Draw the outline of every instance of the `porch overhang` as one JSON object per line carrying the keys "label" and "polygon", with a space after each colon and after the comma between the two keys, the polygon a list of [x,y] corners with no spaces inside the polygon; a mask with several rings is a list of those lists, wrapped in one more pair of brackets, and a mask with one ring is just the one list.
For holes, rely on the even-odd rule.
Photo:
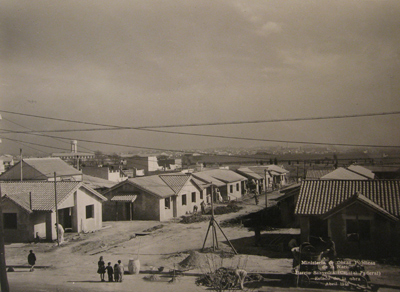
{"label": "porch overhang", "polygon": [[111,201],[119,202],[132,203],[136,200],[137,196],[138,195],[118,195],[111,198]]}

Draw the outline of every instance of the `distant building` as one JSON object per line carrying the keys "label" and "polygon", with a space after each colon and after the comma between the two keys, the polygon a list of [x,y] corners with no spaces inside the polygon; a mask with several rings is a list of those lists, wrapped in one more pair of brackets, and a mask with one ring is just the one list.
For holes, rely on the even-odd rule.
{"label": "distant building", "polygon": [[70,164],[75,166],[78,170],[80,167],[81,163],[86,161],[88,160],[92,160],[96,157],[94,153],[82,152],[78,152],[77,140],[72,140],[71,143],[71,152],[59,153],[52,153],[53,158],[54,157],[58,157]]}
{"label": "distant building", "polygon": [[137,155],[134,156],[125,158],[126,164],[125,168],[130,169],[135,169],[138,173],[142,171],[144,175],[148,175],[155,171],[162,170],[162,167],[159,166],[157,157],[149,155],[149,156],[145,155],[143,156]]}
{"label": "distant building", "polygon": [[9,155],[3,155],[1,156],[0,157],[0,174],[6,171],[11,167],[14,165],[14,161],[13,156]]}
{"label": "distant building", "polygon": [[[54,181],[54,175],[56,175],[57,181],[82,181],[82,173],[70,165],[59,158],[51,157],[47,158],[27,158],[20,161],[12,167],[7,171],[0,175],[0,181],[21,181],[21,175],[23,181],[29,180]],[[22,169],[20,168],[22,163]]]}
{"label": "distant building", "polygon": [[82,167],[82,173],[85,174],[96,177],[115,182],[120,182],[127,179],[129,177],[124,174],[125,173],[120,171],[120,169],[113,170],[108,167]]}

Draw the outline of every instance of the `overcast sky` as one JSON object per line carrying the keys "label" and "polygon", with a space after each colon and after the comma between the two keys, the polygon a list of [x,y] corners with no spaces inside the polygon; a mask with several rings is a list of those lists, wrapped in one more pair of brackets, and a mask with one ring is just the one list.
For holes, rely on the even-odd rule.
{"label": "overcast sky", "polygon": [[[3,0],[0,12],[1,80],[0,110],[56,118],[131,127],[314,117],[400,111],[400,0],[314,0],[181,0],[151,1],[147,0],[43,1]],[[328,120],[170,128],[165,130],[173,131],[263,139],[333,143],[400,145],[400,115]],[[87,140],[135,146],[166,149],[185,149],[232,146],[277,145],[273,143],[148,132],[136,130],[55,133],[47,134],[79,141],[80,150],[127,152],[136,149],[83,142]],[[17,154],[22,147],[27,152],[46,153],[68,151],[70,142],[35,136],[2,132],[1,153]],[[14,131],[97,128],[93,126],[54,121],[1,112],[0,129]],[[6,138],[38,144],[21,145]],[[50,148],[39,145],[55,146]]]}

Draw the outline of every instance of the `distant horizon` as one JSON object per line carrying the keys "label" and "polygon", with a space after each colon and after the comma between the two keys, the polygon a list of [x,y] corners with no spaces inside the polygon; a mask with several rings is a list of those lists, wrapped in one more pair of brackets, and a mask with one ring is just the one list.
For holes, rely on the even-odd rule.
{"label": "distant horizon", "polygon": [[[232,147],[261,147],[283,143],[301,142],[305,144],[360,145],[400,147],[400,0],[365,0],[359,1],[337,0],[252,0],[193,0],[153,1],[99,0],[93,1],[3,0],[0,15],[1,44],[0,121],[0,152],[18,154],[21,147],[25,153],[49,154],[69,150],[69,140],[78,140],[81,151],[115,152],[198,149]],[[385,114],[366,116],[370,113]],[[323,117],[347,117],[325,119]]]}

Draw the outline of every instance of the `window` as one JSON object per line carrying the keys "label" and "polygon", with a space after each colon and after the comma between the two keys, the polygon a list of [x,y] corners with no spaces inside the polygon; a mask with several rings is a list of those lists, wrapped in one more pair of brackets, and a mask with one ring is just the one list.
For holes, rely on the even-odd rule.
{"label": "window", "polygon": [[196,192],[192,192],[192,202],[194,202],[195,204],[196,200]]}
{"label": "window", "polygon": [[170,209],[170,198],[165,198],[165,209]]}
{"label": "window", "polygon": [[239,191],[239,183],[237,183],[236,186],[236,191]]}
{"label": "window", "polygon": [[347,239],[350,241],[366,240],[370,240],[370,220],[347,219],[346,222],[346,231]]}
{"label": "window", "polygon": [[182,195],[182,205],[187,205],[187,201],[186,194]]}
{"label": "window", "polygon": [[3,213],[3,223],[4,229],[17,229],[17,213]]}
{"label": "window", "polygon": [[94,218],[94,205],[87,205],[86,208],[86,219],[93,218]]}
{"label": "window", "polygon": [[200,192],[200,200],[203,200],[203,192]]}
{"label": "window", "polygon": [[230,185],[230,193],[233,193],[233,185]]}

